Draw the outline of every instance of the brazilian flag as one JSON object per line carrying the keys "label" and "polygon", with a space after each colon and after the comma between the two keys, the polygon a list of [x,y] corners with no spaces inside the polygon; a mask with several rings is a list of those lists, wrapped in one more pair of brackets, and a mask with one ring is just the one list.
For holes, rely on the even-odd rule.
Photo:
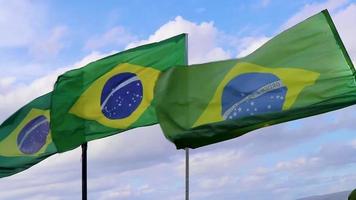
{"label": "brazilian flag", "polygon": [[22,171],[36,164],[57,152],[56,148],[52,140],[50,128],[50,116],[49,107],[50,109],[51,92],[34,100],[20,109],[0,125],[0,177],[10,176],[11,175]]}
{"label": "brazilian flag", "polygon": [[51,118],[51,125],[53,140],[57,147],[59,152],[71,150],[88,141],[105,137],[133,128],[151,125],[157,123],[156,115],[153,106],[154,102],[153,93],[156,82],[161,72],[166,70],[175,65],[181,65],[186,64],[186,34],[182,34],[163,41],[142,46],[118,53],[89,64],[85,67],[67,72],[59,77],[55,85],[52,97]]}
{"label": "brazilian flag", "polygon": [[244,58],[183,67],[171,68],[160,77],[156,87],[157,113],[161,126],[167,138],[176,144],[177,148],[194,148],[234,138],[256,129],[279,123],[322,113],[352,105],[356,103],[356,93],[355,70],[328,12],[326,10],[311,17],[276,36],[254,52]]}

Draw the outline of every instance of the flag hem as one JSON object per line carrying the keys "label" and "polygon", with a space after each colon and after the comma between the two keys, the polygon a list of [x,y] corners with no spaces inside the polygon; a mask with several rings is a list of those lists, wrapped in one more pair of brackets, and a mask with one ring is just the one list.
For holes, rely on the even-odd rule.
{"label": "flag hem", "polygon": [[332,19],[327,9],[326,9],[322,11],[322,12],[326,18],[326,19],[331,30],[335,39],[340,47],[343,54],[354,76],[356,72],[355,69],[355,68],[351,59],[340,36]]}

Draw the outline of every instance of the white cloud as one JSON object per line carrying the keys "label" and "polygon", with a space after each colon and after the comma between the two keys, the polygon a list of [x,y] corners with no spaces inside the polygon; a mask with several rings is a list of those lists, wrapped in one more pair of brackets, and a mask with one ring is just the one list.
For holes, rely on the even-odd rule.
{"label": "white cloud", "polygon": [[0,48],[14,49],[15,48],[23,48],[27,49],[30,55],[37,59],[47,58],[50,56],[56,56],[63,48],[65,44],[63,37],[68,31],[66,26],[55,26],[52,28],[47,27],[52,23],[49,23],[51,17],[48,13],[47,6],[44,2],[40,2],[23,0],[16,0],[12,1],[0,0]]}
{"label": "white cloud", "polygon": [[159,41],[183,33],[188,33],[188,39],[189,63],[191,64],[216,60],[227,59],[231,57],[230,53],[226,51],[218,45],[218,41],[219,33],[218,29],[215,27],[213,22],[203,22],[199,24],[187,20],[180,16],[177,16],[174,20],[170,21],[163,25],[153,34],[146,40],[143,40],[130,43],[126,48],[131,48],[137,46],[145,44]]}
{"label": "white cloud", "polygon": [[351,144],[352,144],[353,148],[355,148],[356,150],[356,139],[354,139]]}
{"label": "white cloud", "polygon": [[4,88],[8,87],[16,81],[16,77],[4,77],[0,79],[0,89],[3,88]]}
{"label": "white cloud", "polygon": [[347,48],[348,52],[353,60],[354,64],[356,60],[356,36],[355,38],[356,33],[356,29],[354,28],[354,24],[356,20],[356,3],[352,3],[347,6],[346,9],[340,10],[333,15],[333,18],[335,22],[337,28],[344,43],[346,48]]}
{"label": "white cloud", "polygon": [[307,158],[303,157],[290,161],[286,162],[287,161],[278,162],[276,166],[276,168],[278,171],[285,170],[293,170],[301,168],[307,166],[313,165],[320,161],[320,158],[316,157]]}
{"label": "white cloud", "polygon": [[275,173],[284,173],[297,174],[301,176],[304,176],[308,174],[312,174],[317,172],[321,172],[325,171],[332,170],[339,167],[346,167],[355,163],[356,159],[352,155],[356,153],[356,148],[353,147],[352,144],[347,144],[329,143],[321,146],[318,151],[310,153],[310,154],[295,158],[281,161],[278,161],[273,168],[269,169],[264,169],[260,175],[265,175]]}
{"label": "white cloud", "polygon": [[63,38],[66,34],[68,32],[68,28],[65,26],[58,26],[54,28],[53,28],[48,38],[41,38],[33,42],[30,47],[30,53],[36,58],[46,58],[49,56],[56,56],[64,47],[64,42]]}
{"label": "white cloud", "polygon": [[133,195],[133,190],[131,186],[129,185],[125,185],[127,186],[120,187],[116,187],[115,190],[105,191],[104,191],[102,196],[101,196],[100,200],[106,200],[123,199],[127,199]]}
{"label": "white cloud", "polygon": [[221,188],[227,185],[227,184],[231,184],[231,177],[227,176],[221,176],[223,177],[204,179],[200,180],[199,183],[200,188],[205,189],[205,190]]}
{"label": "white cloud", "polygon": [[108,53],[103,53],[98,51],[94,51],[89,54],[81,59],[80,61],[76,62],[72,65],[72,68],[77,68],[82,67],[92,62],[100,59],[110,55],[116,53],[116,51],[112,51]]}
{"label": "white cloud", "polygon": [[[14,60],[16,59],[6,62],[7,61],[0,62],[0,70],[1,68],[0,79],[2,79],[8,77],[16,77],[16,82],[13,82],[11,86],[14,84],[18,84],[20,82],[28,82],[46,75],[51,71],[53,70],[40,63],[35,61],[33,62],[24,62],[19,59],[17,60]],[[1,87],[0,89],[0,95],[2,92]]]}
{"label": "white cloud", "polygon": [[[206,152],[194,154],[190,157],[191,175],[199,175],[208,173],[215,172],[214,175],[220,174],[222,172],[226,172],[224,171],[230,168],[239,161],[243,160],[242,157],[242,153],[237,150],[224,150],[220,151],[216,150],[214,151]],[[181,166],[180,164],[177,169],[182,172],[184,168],[184,162],[181,162]]]}
{"label": "white cloud", "polygon": [[302,9],[290,18],[287,21],[287,22],[282,25],[282,30],[286,29],[292,26],[317,13],[325,9],[327,9],[332,13],[347,4],[348,0],[327,0],[329,1],[314,3],[306,4]]}
{"label": "white cloud", "polygon": [[239,57],[243,57],[248,55],[260,47],[270,39],[269,37],[263,36],[258,36],[254,37],[246,37],[241,39],[239,45],[239,52],[237,56],[239,59]]}
{"label": "white cloud", "polygon": [[107,200],[126,199],[140,199],[141,195],[146,195],[153,192],[155,190],[152,188],[147,184],[135,187],[133,187],[129,184],[126,185],[118,186],[117,186],[113,188],[110,188],[106,190],[101,191],[98,199],[103,200]]}
{"label": "white cloud", "polygon": [[4,0],[0,0],[0,47],[17,47],[29,45],[36,36],[37,35],[42,23],[45,21],[45,11],[44,7],[31,1],[21,0],[8,1]]}
{"label": "white cloud", "polygon": [[120,26],[117,26],[112,28],[103,34],[98,36],[96,36],[88,40],[85,45],[85,49],[93,50],[97,50],[104,47],[112,45],[112,46],[116,46],[116,49],[119,46],[123,46],[128,44],[128,43],[133,41],[136,40],[136,37],[128,32],[124,27]]}
{"label": "white cloud", "polygon": [[2,102],[0,105],[1,114],[0,117],[0,121],[4,120],[5,118],[25,104],[37,97],[51,91],[54,83],[58,75],[64,72],[64,69],[59,69],[46,76],[40,78],[36,80],[29,84],[24,84],[13,86],[11,90],[0,94],[0,101]]}

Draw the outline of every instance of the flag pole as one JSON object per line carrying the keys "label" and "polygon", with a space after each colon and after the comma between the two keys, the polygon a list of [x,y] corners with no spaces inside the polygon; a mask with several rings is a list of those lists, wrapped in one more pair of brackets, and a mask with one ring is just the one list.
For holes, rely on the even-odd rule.
{"label": "flag pole", "polygon": [[85,143],[81,145],[82,151],[82,200],[87,200],[87,143]]}
{"label": "flag pole", "polygon": [[[185,200],[189,200],[189,148],[187,147],[185,147],[185,154],[186,158],[185,163],[186,161],[185,172]],[[189,64],[188,59],[188,34],[186,34],[185,47],[185,60],[187,66]]]}
{"label": "flag pole", "polygon": [[185,170],[185,200],[189,200],[189,148],[186,147],[185,150],[186,160],[185,163],[186,161],[185,165],[186,163]]}

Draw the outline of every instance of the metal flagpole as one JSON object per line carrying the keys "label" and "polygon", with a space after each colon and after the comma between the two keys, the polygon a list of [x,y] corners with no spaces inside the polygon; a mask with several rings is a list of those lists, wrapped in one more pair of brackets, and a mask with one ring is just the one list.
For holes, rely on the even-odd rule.
{"label": "metal flagpole", "polygon": [[[185,181],[185,200],[189,200],[189,149],[187,146],[185,149],[186,161],[185,174],[186,172]],[[188,34],[186,34],[185,47],[186,47],[185,52],[185,60],[187,65],[189,64],[188,59]]]}
{"label": "metal flagpole", "polygon": [[185,150],[186,159],[186,163],[185,174],[186,172],[185,181],[185,200],[189,200],[189,148],[186,147]]}
{"label": "metal flagpole", "polygon": [[82,149],[82,200],[87,200],[87,143],[85,143],[81,145]]}

